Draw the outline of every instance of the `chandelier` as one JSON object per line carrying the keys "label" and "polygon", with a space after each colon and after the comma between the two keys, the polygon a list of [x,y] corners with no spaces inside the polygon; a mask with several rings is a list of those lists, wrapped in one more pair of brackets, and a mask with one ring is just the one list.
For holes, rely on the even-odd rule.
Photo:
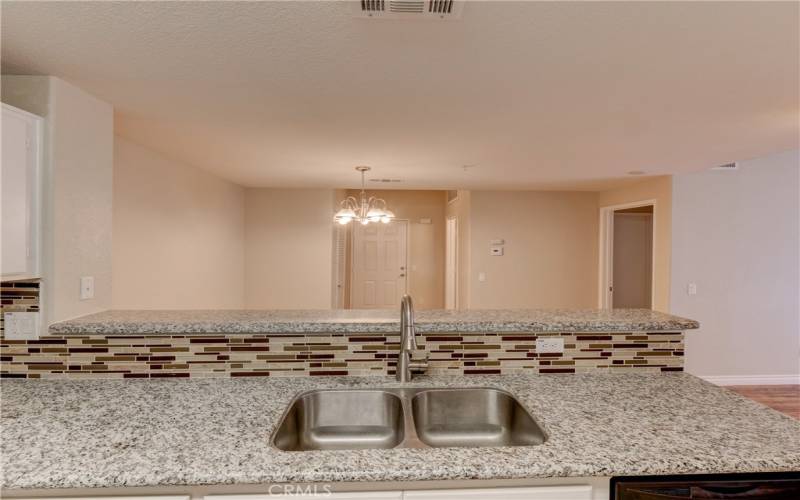
{"label": "chandelier", "polygon": [[365,190],[365,173],[371,169],[371,167],[365,166],[359,166],[354,168],[361,173],[361,180],[362,188],[358,199],[352,196],[349,196],[341,202],[341,207],[336,213],[334,217],[334,221],[344,226],[353,220],[357,221],[364,225],[373,222],[377,222],[388,223],[395,218],[395,214],[387,209],[385,200],[370,196],[368,198]]}

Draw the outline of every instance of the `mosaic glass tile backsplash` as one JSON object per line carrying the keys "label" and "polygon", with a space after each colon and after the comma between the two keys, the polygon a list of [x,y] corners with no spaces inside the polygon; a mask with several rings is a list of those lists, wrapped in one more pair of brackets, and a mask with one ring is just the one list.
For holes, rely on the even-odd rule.
{"label": "mosaic glass tile backsplash", "polygon": [[[400,336],[386,333],[253,334],[161,335],[53,335],[34,340],[6,341],[0,324],[0,373],[3,378],[126,378],[292,376],[360,375],[394,375]],[[464,374],[499,374],[521,371],[544,373],[572,373],[592,371],[683,371],[683,332],[575,333],[469,333],[426,333],[419,337],[419,347],[430,355],[428,375]],[[2,311],[39,311],[39,281],[2,282]],[[536,338],[546,337],[563,337],[565,346],[564,353],[537,353]]]}
{"label": "mosaic glass tile backsplash", "polygon": [[[382,334],[257,335],[237,335],[114,336],[84,335],[49,336],[35,341],[2,341],[2,376],[14,378],[125,378],[262,376],[393,375],[399,345],[397,336]],[[683,366],[683,335],[679,332],[669,333],[638,333],[607,335],[549,334],[566,338],[564,354],[536,353],[534,334],[496,334],[474,335],[446,334],[424,335],[418,345],[430,354],[429,374],[499,374],[523,370],[541,373],[572,373],[600,370],[681,371]]]}
{"label": "mosaic glass tile backsplash", "polygon": [[19,281],[0,282],[0,336],[4,331],[4,312],[34,312],[39,311],[40,301],[40,284],[39,280],[23,280]]}

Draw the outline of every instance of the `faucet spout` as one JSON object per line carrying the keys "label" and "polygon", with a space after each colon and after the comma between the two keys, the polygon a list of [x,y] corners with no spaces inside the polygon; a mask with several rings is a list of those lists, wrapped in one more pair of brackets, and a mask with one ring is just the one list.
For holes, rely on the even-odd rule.
{"label": "faucet spout", "polygon": [[416,341],[416,331],[414,323],[414,311],[412,298],[407,294],[402,297],[401,304],[400,341],[400,351],[398,357],[396,372],[396,380],[400,382],[407,382],[411,380],[412,376],[412,370],[417,370],[424,371],[427,367],[427,359],[420,361],[413,360],[412,353],[418,349]]}

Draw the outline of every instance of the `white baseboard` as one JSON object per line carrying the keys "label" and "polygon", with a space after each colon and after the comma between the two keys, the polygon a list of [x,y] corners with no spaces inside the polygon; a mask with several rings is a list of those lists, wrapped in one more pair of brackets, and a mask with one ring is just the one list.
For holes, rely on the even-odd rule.
{"label": "white baseboard", "polygon": [[800,374],[790,374],[786,375],[761,375],[735,376],[711,376],[697,375],[698,377],[714,384],[722,386],[741,385],[789,385],[800,384]]}

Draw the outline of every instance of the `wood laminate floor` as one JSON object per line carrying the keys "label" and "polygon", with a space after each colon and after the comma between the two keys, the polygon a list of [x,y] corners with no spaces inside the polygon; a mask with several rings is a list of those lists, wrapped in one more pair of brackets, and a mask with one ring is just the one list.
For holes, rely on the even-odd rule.
{"label": "wood laminate floor", "polygon": [[774,385],[770,386],[727,386],[726,388],[734,391],[746,397],[798,419],[800,419],[800,385]]}

